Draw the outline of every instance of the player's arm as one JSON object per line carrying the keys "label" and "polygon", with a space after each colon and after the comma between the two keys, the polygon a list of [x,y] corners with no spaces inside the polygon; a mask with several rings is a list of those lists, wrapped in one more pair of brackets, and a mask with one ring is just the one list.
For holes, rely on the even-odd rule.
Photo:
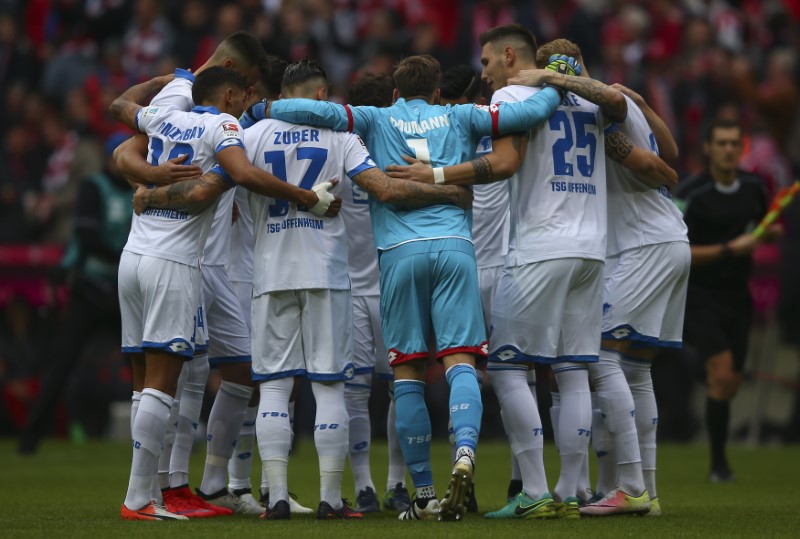
{"label": "player's arm", "polygon": [[634,145],[631,140],[618,129],[611,129],[606,131],[605,138],[605,148],[606,156],[627,168],[643,183],[650,187],[657,188],[664,185],[673,186],[677,184],[678,177],[676,172],[670,167],[654,152],[640,148]]}
{"label": "player's arm", "polygon": [[174,74],[169,74],[164,76],[156,77],[146,82],[131,87],[113,101],[109,109],[110,113],[119,121],[123,123],[132,129],[139,131],[138,120],[137,116],[147,99],[159,91],[174,78]]}
{"label": "player's arm", "polygon": [[677,144],[668,126],[655,112],[647,103],[641,95],[626,87],[620,84],[616,83],[611,87],[618,90],[630,98],[639,108],[642,112],[655,137],[660,156],[667,161],[673,161],[678,158],[679,152]]}
{"label": "player's arm", "polygon": [[426,185],[412,181],[394,180],[382,172],[376,166],[355,174],[351,179],[371,195],[381,202],[388,203],[407,209],[413,209],[441,204],[449,204],[458,206],[465,210],[472,207],[472,193],[470,189],[459,186],[448,186]]}
{"label": "player's arm", "polygon": [[403,156],[409,166],[389,165],[385,171],[390,178],[401,179],[430,184],[437,183],[443,183],[449,185],[460,185],[483,184],[504,180],[512,176],[518,170],[522,163],[527,142],[527,137],[519,134],[514,134],[508,136],[492,140],[492,152],[465,163],[441,168],[435,170],[418,160]]}
{"label": "player's arm", "polygon": [[150,189],[140,186],[134,195],[134,211],[138,215],[147,208],[154,208],[184,210],[190,213],[198,213],[204,210],[211,204],[225,191],[232,186],[219,169],[213,169],[201,177]]}
{"label": "player's arm", "polygon": [[158,166],[152,165],[146,161],[148,146],[148,137],[142,134],[138,134],[125,141],[116,148],[113,155],[116,166],[129,183],[143,185],[166,185],[192,178],[196,178],[202,174],[202,169],[194,165],[186,165],[182,164],[187,159],[188,155],[181,155]]}
{"label": "player's arm", "polygon": [[254,166],[241,146],[229,146],[216,153],[219,164],[232,181],[252,192],[273,198],[277,198],[312,208],[317,204],[319,198],[314,191],[303,189],[284,181],[269,173]]}
{"label": "player's arm", "polygon": [[508,80],[509,84],[518,84],[528,86],[541,86],[545,84],[549,86],[554,86],[573,93],[599,106],[605,116],[615,122],[623,122],[627,115],[627,102],[624,95],[618,90],[599,81],[583,76],[566,75],[549,69],[537,69],[535,70],[521,70],[518,75]]}
{"label": "player's arm", "polygon": [[355,107],[348,105],[341,105],[329,102],[300,98],[293,98],[274,101],[263,101],[249,108],[242,118],[242,124],[245,128],[256,121],[267,118],[272,118],[296,124],[328,128],[337,131],[343,131],[363,134],[368,133],[376,107]]}
{"label": "player's arm", "polygon": [[702,265],[713,262],[737,257],[750,256],[754,249],[763,242],[751,233],[745,233],[727,242],[717,244],[701,245],[692,244],[690,247],[691,251],[691,265]]}

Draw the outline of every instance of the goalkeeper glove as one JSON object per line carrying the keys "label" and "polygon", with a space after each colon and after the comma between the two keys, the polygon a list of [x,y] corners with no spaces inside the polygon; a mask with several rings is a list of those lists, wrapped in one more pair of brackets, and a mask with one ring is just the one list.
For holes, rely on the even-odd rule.
{"label": "goalkeeper glove", "polygon": [[240,125],[245,129],[250,127],[259,121],[266,118],[266,110],[270,103],[268,99],[264,99],[251,106],[244,112],[239,120]]}
{"label": "goalkeeper glove", "polygon": [[582,70],[581,66],[575,58],[564,55],[552,55],[549,59],[549,63],[545,68],[545,69],[557,72],[566,75],[580,76]]}
{"label": "goalkeeper glove", "polygon": [[328,191],[335,185],[331,181],[327,181],[320,184],[313,186],[312,189],[318,197],[318,202],[308,210],[313,214],[319,216],[324,216],[327,212],[331,204],[335,200],[335,196]]}

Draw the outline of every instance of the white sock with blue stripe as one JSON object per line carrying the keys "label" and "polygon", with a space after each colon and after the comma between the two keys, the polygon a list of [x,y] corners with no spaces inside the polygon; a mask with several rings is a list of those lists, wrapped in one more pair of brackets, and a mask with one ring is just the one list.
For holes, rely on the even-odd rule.
{"label": "white sock with blue stripe", "polygon": [[245,410],[253,392],[252,387],[223,380],[220,385],[217,395],[208,420],[207,451],[204,474],[200,489],[203,494],[208,495],[214,494],[225,489],[227,481],[227,472],[228,462],[233,453],[243,419]]}
{"label": "white sock with blue stripe", "polygon": [[375,489],[371,476],[370,463],[371,429],[368,405],[371,389],[371,373],[356,375],[352,380],[345,382],[345,388],[344,393],[346,406],[349,417],[349,447],[348,451],[354,482],[356,497],[361,490],[368,488]]}
{"label": "white sock with blue stripe", "polygon": [[153,388],[145,388],[142,392],[138,411],[132,430],[132,436],[133,454],[127,495],[124,503],[127,508],[133,510],[139,510],[150,503],[152,486],[158,472],[158,460],[160,455],[172,404],[174,398]]}
{"label": "white sock with blue stripe", "polygon": [[559,480],[553,493],[561,500],[576,496],[583,461],[587,454],[591,432],[592,410],[588,374],[588,370],[584,364],[566,363],[557,363],[553,368],[559,389],[561,408],[558,420],[558,439],[557,444],[561,460]]}
{"label": "white sock with blue stripe", "polygon": [[496,369],[490,365],[488,372],[491,382],[502,408],[502,416],[513,454],[519,464],[524,493],[536,500],[548,491],[543,459],[543,444],[544,438],[541,420],[536,402],[533,398],[527,382],[528,366],[523,364],[508,364]]}
{"label": "white sock with blue stripe", "polygon": [[328,503],[332,508],[337,509],[342,508],[341,483],[348,450],[349,432],[349,420],[344,400],[344,382],[311,382],[312,389],[316,402],[316,411],[314,433],[314,439],[319,459],[320,479],[320,500]]}
{"label": "white sock with blue stripe", "polygon": [[177,420],[174,443],[171,454],[170,463],[170,486],[174,488],[184,486],[188,484],[189,463],[196,432],[198,428],[204,394],[209,371],[209,367],[207,355],[203,354],[184,364],[183,370],[186,374],[186,379],[183,386]]}
{"label": "white sock with blue stripe", "polygon": [[259,451],[262,461],[264,474],[268,480],[270,508],[279,501],[284,500],[288,502],[288,462],[291,445],[291,429],[288,406],[290,397],[294,383],[294,379],[290,377],[280,379],[261,382],[259,410],[256,420],[256,432]]}
{"label": "white sock with blue stripe", "polygon": [[228,471],[229,478],[228,487],[231,492],[246,489],[251,489],[250,476],[254,446],[256,417],[258,412],[258,406],[249,406],[246,409],[233,457],[229,460]]}

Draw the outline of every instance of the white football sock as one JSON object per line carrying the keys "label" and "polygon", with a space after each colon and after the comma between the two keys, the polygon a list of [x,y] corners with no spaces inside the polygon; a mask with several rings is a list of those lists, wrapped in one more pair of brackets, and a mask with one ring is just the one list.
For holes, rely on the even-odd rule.
{"label": "white football sock", "polygon": [[554,490],[554,494],[560,500],[576,496],[577,492],[578,479],[585,457],[588,452],[588,445],[591,434],[591,402],[587,369],[586,365],[566,362],[554,365],[553,369],[559,389],[561,411],[558,420],[558,439],[557,444],[561,459],[561,466],[559,480]]}
{"label": "white football sock", "polygon": [[618,484],[623,491],[634,496],[640,496],[644,488],[644,483],[635,418],[635,407],[629,386],[621,367],[621,354],[601,349],[599,363],[590,364],[590,376],[597,392],[599,406],[605,418],[605,423],[612,436],[618,465]]}
{"label": "white football sock", "polygon": [[171,453],[170,464],[170,484],[172,488],[181,487],[188,484],[189,480],[188,476],[191,453],[197,430],[209,371],[208,356],[204,354],[196,357],[184,365],[183,372],[186,372],[186,379],[183,386],[178,414],[174,445]]}
{"label": "white football sock", "polygon": [[548,491],[543,459],[543,431],[538,409],[527,383],[527,365],[504,365],[502,370],[489,370],[489,375],[502,409],[502,415],[512,450],[520,467],[524,491],[535,500]]}
{"label": "white football sock", "polygon": [[207,495],[213,494],[225,489],[227,480],[227,466],[235,448],[235,443],[238,437],[246,407],[252,395],[253,388],[223,380],[220,386],[208,420],[207,437],[208,442],[205,468],[200,490]]}
{"label": "white football sock", "polygon": [[658,413],[650,369],[651,365],[649,361],[632,361],[625,358],[622,362],[622,369],[628,381],[636,408],[636,422],[641,456],[645,487],[651,498],[657,497],[656,484],[656,438],[658,419]]}
{"label": "white football sock", "polygon": [[131,434],[133,431],[133,427],[138,410],[141,399],[141,392],[133,391],[131,399],[131,417],[130,424]]}
{"label": "white football sock", "polygon": [[312,381],[311,385],[316,402],[316,412],[314,438],[319,460],[320,476],[320,500],[329,503],[334,510],[342,507],[341,485],[343,472],[348,449],[349,431],[349,420],[344,400],[345,387],[343,382],[329,382],[325,383]]}
{"label": "white football sock", "polygon": [[142,508],[150,502],[152,486],[157,473],[159,458],[172,403],[173,397],[151,388],[145,388],[142,392],[139,406],[132,432],[133,446],[133,453],[129,483],[125,504],[128,509],[137,510]]}
{"label": "white football sock", "polygon": [[387,436],[389,459],[387,482],[387,491],[395,488],[398,483],[405,485],[406,473],[406,466],[397,434],[396,421],[396,410],[393,391],[390,383],[390,399],[389,410],[387,416]]}
{"label": "white football sock", "polygon": [[180,404],[181,387],[176,392],[176,397],[173,401],[169,417],[167,423],[167,428],[162,446],[162,450],[159,458],[158,475],[158,489],[159,491],[170,487],[169,475],[170,465],[170,459],[175,439],[178,420],[178,412]]}
{"label": "white football sock", "polygon": [[606,425],[605,420],[596,399],[596,393],[592,392],[592,437],[591,439],[592,447],[597,457],[598,471],[596,493],[606,494],[616,487],[617,481],[617,468],[616,455],[614,451],[612,437]]}
{"label": "white football sock", "polygon": [[256,432],[259,451],[263,464],[263,468],[268,480],[271,507],[281,500],[288,501],[288,460],[291,447],[291,430],[289,418],[288,404],[294,383],[293,378],[282,378],[275,380],[261,382],[259,410],[256,420]]}
{"label": "white football sock", "polygon": [[235,491],[245,489],[251,489],[250,474],[252,466],[253,444],[255,437],[255,427],[256,417],[258,413],[258,406],[246,407],[246,409],[243,422],[239,434],[238,440],[234,454],[229,462],[228,469],[229,480],[228,487],[230,491]]}
{"label": "white football sock", "polygon": [[371,374],[362,374],[354,376],[353,380],[345,382],[344,395],[347,412],[349,416],[349,445],[348,450],[351,468],[352,470],[356,497],[360,491],[369,488],[375,489],[371,478],[370,463],[371,427],[368,407],[371,388]]}
{"label": "white football sock", "polygon": [[554,432],[554,443],[557,451],[558,451],[559,433],[560,403],[561,403],[560,392],[551,390],[551,407],[549,411],[551,421],[551,425]]}

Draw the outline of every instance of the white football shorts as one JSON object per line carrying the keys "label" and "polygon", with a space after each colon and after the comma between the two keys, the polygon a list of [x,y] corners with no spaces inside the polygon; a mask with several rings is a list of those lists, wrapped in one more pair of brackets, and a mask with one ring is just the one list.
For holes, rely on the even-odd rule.
{"label": "white football shorts", "polygon": [[207,326],[209,345],[208,349],[210,365],[214,366],[223,363],[239,363],[251,361],[250,332],[241,309],[241,304],[230,283],[225,266],[202,266],[203,286],[203,299],[205,303],[205,315]]}
{"label": "white football shorts", "polygon": [[492,309],[499,281],[503,271],[503,265],[488,267],[483,268],[479,267],[477,270],[480,290],[481,302],[488,335],[491,324]]}
{"label": "white football shorts", "polygon": [[352,299],[349,290],[316,289],[312,290],[291,290],[267,293],[253,298],[252,313],[253,380],[258,382],[287,377],[305,375],[312,381],[345,381],[354,378],[354,369],[352,359],[352,332],[353,328]]}
{"label": "white football shorts", "polygon": [[603,339],[620,340],[633,340],[637,345],[671,348],[681,348],[688,279],[691,261],[690,245],[685,242],[668,242],[627,250],[613,257],[608,258],[605,265],[602,333]]}
{"label": "white football shorts", "polygon": [[538,262],[521,266],[506,268],[501,276],[494,302],[490,340],[489,362],[502,363],[537,362],[550,364],[564,362],[594,362],[599,359],[603,273],[603,262],[595,260],[566,258]]}
{"label": "white football shorts", "polygon": [[231,281],[230,283],[239,301],[242,314],[249,333],[251,326],[251,306],[252,302],[253,286],[252,282],[242,281]]}
{"label": "white football shorts", "polygon": [[353,296],[353,362],[356,375],[375,372],[379,377],[391,380],[393,376],[388,360],[388,353],[382,336],[380,313],[380,295],[370,296]]}
{"label": "white football shorts", "polygon": [[193,356],[194,351],[196,320],[200,298],[201,276],[198,268],[168,260],[124,251],[121,256],[118,275],[119,294],[122,328],[122,352],[127,353],[139,353],[148,348],[161,350],[189,358]]}

